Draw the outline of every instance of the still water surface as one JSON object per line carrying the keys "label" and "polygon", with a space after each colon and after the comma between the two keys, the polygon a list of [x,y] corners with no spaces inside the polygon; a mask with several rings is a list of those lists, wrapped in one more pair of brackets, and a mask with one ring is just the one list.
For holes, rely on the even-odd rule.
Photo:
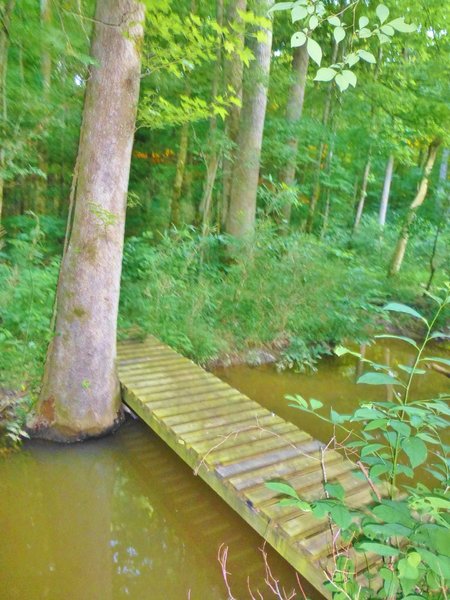
{"label": "still water surface", "polygon": [[[127,423],[115,436],[66,447],[36,441],[27,443],[23,451],[0,461],[0,600],[116,600],[129,598],[133,600],[227,600],[217,557],[218,548],[223,543],[229,546],[229,572],[234,594],[239,600],[249,598],[246,581],[248,575],[253,588],[264,588],[260,538],[144,425],[137,421]],[[371,398],[384,391],[354,384],[358,365],[351,359],[325,359],[316,374],[279,373],[272,367],[218,369],[218,375],[256,400],[325,441],[330,432],[286,405],[283,395],[296,393],[321,399],[343,412],[360,397]],[[294,572],[278,555],[269,551],[270,567],[288,590],[295,586]],[[421,396],[448,390],[448,378],[430,372],[420,383]],[[391,347],[391,360],[399,359],[406,364],[411,358],[401,346]],[[377,352],[386,353],[382,346]]]}

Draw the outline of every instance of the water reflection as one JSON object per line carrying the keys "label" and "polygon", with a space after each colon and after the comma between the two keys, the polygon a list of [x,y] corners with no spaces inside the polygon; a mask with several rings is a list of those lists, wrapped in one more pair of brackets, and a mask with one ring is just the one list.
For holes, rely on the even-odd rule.
{"label": "water reflection", "polygon": [[[0,599],[5,600],[104,600],[130,598],[136,600],[223,599],[225,594],[217,558],[218,547],[223,543],[229,545],[231,581],[238,598],[248,598],[246,578],[248,574],[255,587],[263,585],[263,568],[259,549],[262,540],[162,443],[141,423],[129,423],[115,436],[77,446],[64,447],[36,442],[26,445],[26,451],[0,461]],[[293,570],[274,553],[270,553],[270,565],[289,589],[295,583]]]}

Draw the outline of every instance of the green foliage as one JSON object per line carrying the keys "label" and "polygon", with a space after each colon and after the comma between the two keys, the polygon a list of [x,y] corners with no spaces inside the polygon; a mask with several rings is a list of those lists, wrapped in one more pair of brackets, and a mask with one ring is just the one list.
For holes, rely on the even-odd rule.
{"label": "green foliage", "polygon": [[[412,366],[398,365],[399,372],[394,372],[389,365],[378,364],[341,346],[335,350],[338,355],[351,353],[373,370],[359,377],[358,384],[393,386],[392,400],[363,403],[352,414],[342,415],[331,409],[329,416],[322,403],[314,399],[308,401],[300,396],[288,397],[290,405],[312,414],[329,423],[344,434],[347,453],[352,453],[354,462],[374,490],[373,503],[367,508],[349,507],[341,484],[325,482],[324,496],[312,502],[306,502],[289,483],[271,482],[266,485],[286,498],[280,502],[291,504],[320,518],[327,516],[335,527],[334,538],[335,572],[331,580],[326,584],[334,598],[443,598],[450,581],[450,560],[448,554],[450,500],[448,494],[450,479],[450,466],[445,433],[448,429],[450,413],[448,406],[449,394],[429,399],[414,399],[411,394],[413,380],[427,372],[421,368],[435,359],[426,355],[426,347],[434,338],[445,336],[435,325],[450,306],[450,284],[430,298],[438,306],[430,321],[416,310],[406,305],[392,302],[385,306],[386,311],[400,313],[421,321],[426,331],[421,345],[408,338],[391,334],[384,336],[415,346],[416,356]],[[370,585],[357,581],[355,567],[349,548],[359,553],[376,555],[383,562],[374,573],[365,573]],[[427,485],[420,482],[424,478],[419,469],[427,471]],[[444,357],[443,364],[450,364]]]}
{"label": "green foliage", "polygon": [[414,33],[417,29],[417,25],[405,23],[405,17],[399,17],[387,22],[390,12],[389,8],[383,4],[378,5],[373,16],[360,15],[356,24],[356,15],[360,3],[364,10],[364,4],[358,0],[343,8],[315,0],[298,0],[294,2],[283,2],[277,3],[271,8],[270,12],[290,10],[293,24],[302,21],[303,29],[294,33],[291,38],[291,46],[296,48],[306,44],[308,55],[320,68],[323,52],[321,44],[313,37],[322,26],[333,28],[332,33],[335,42],[337,46],[348,37],[350,41],[348,54],[346,49],[341,61],[318,70],[314,80],[328,82],[334,80],[341,92],[345,91],[349,86],[356,87],[357,77],[350,69],[361,60],[372,64],[377,62],[375,56],[365,48],[354,49],[355,40],[360,42],[376,37],[380,45],[389,43],[396,32],[407,33]]}

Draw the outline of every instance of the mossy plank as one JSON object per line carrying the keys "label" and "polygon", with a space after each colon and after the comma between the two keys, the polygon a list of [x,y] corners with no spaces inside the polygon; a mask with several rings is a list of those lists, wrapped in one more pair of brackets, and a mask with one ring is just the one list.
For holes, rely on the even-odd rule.
{"label": "mossy plank", "polygon": [[[330,565],[331,535],[327,519],[318,520],[294,507],[278,505],[279,495],[265,486],[265,481],[284,478],[308,501],[323,495],[324,467],[328,481],[338,481],[343,485],[350,505],[368,505],[372,498],[370,487],[352,473],[353,466],[336,451],[328,451],[322,457],[323,445],[306,433],[267,410],[167,347],[152,337],[142,343],[134,341],[119,344],[119,373],[126,402],[203,480],[235,510],[326,597],[331,597],[323,585],[323,568]],[[193,503],[189,490],[183,491],[182,477],[177,476],[171,484],[176,490],[177,499],[188,505]],[[203,526],[208,517],[193,510],[191,519]],[[212,522],[206,527],[225,531],[224,523]],[[152,456],[146,456],[144,460],[153,461]]]}

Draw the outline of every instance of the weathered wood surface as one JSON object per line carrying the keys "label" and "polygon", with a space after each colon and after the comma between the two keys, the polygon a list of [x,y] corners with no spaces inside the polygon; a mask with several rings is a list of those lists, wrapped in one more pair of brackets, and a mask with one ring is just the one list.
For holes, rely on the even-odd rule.
{"label": "weathered wood surface", "polygon": [[[123,341],[118,344],[119,373],[125,401],[204,481],[326,597],[331,597],[323,586],[325,569],[332,564],[332,533],[327,519],[319,520],[295,507],[278,505],[279,495],[265,486],[265,482],[278,479],[288,481],[304,499],[310,500],[323,497],[324,471],[329,482],[338,481],[344,487],[348,503],[360,506],[369,504],[372,499],[370,486],[352,473],[352,464],[335,451],[329,449],[323,455],[321,443],[215,377],[154,338],[150,337],[143,341]],[[368,557],[361,556],[358,560],[361,570],[366,567]]]}

